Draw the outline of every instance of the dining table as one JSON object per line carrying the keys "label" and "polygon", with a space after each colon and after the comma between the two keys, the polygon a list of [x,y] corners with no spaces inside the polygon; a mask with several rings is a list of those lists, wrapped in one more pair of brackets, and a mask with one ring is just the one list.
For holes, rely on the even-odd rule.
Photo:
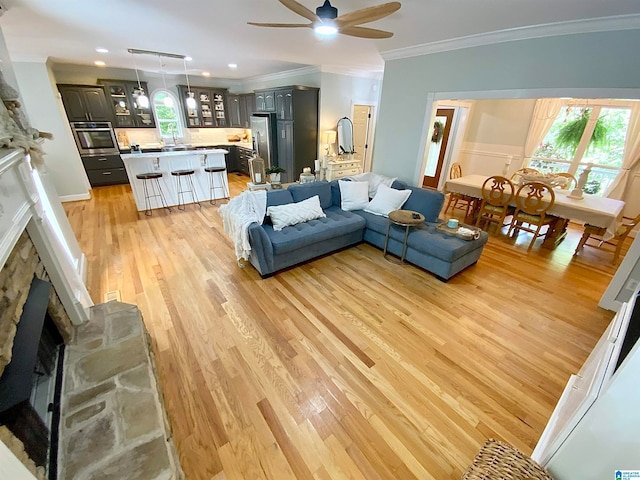
{"label": "dining table", "polygon": [[[545,236],[543,247],[553,249],[565,238],[567,226],[570,220],[587,224],[606,229],[608,234],[612,237],[621,219],[625,201],[589,194],[583,194],[581,198],[572,198],[570,195],[573,190],[554,188],[555,198],[554,204],[546,213],[554,217],[554,221],[550,224]],[[474,223],[479,211],[482,198],[482,188],[487,176],[476,174],[472,174],[447,180],[445,184],[445,191],[465,195],[476,199],[466,221],[470,223]],[[514,196],[512,206],[516,205]],[[517,192],[518,185],[514,185]]]}

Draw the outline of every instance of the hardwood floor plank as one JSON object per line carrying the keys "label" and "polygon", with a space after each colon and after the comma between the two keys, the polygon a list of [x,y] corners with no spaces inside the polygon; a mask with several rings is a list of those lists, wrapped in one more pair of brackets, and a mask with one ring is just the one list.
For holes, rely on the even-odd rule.
{"label": "hardwood floor plank", "polygon": [[[379,249],[363,243],[297,266],[263,280],[251,265],[239,269],[231,241],[223,230],[218,205],[188,206],[185,211],[154,210],[150,218],[136,211],[129,187],[118,186],[93,189],[91,200],[64,204],[66,211],[88,263],[87,288],[98,303],[107,292],[119,291],[123,302],[138,304],[150,335],[169,419],[186,479],[259,479],[275,480],[305,478],[389,479],[458,479],[487,437],[502,439],[528,453],[533,449],[571,373],[576,373],[614,314],[596,307],[614,272],[609,254],[590,248],[576,258],[572,254],[582,229],[570,223],[567,239],[553,252],[535,247],[528,253],[528,234],[511,240],[499,234],[491,236],[478,263],[444,283],[419,268],[388,263]],[[246,186],[248,176],[229,174],[230,192],[237,196]]]}

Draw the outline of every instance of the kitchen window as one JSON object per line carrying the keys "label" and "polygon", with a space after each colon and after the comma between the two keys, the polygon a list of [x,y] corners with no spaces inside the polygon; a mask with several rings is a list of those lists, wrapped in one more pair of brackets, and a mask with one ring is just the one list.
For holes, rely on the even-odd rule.
{"label": "kitchen window", "polygon": [[544,173],[569,172],[577,178],[589,164],[592,168],[584,189],[585,193],[603,195],[618,174],[622,166],[626,137],[631,115],[631,108],[614,103],[608,104],[584,100],[573,100],[568,102],[562,107],[549,131],[532,156],[529,166],[540,170]]}
{"label": "kitchen window", "polygon": [[159,129],[161,137],[164,139],[171,140],[171,143],[175,143],[175,139],[183,137],[183,129],[180,120],[180,115],[178,111],[176,97],[167,91],[159,90],[153,96],[154,111],[156,118],[156,123]]}

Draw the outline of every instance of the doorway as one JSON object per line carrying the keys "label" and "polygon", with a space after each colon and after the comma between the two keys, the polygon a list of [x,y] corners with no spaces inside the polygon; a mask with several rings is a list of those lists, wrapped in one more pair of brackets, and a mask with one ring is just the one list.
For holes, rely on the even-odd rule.
{"label": "doorway", "polygon": [[454,108],[438,108],[435,116],[433,132],[431,136],[426,166],[424,174],[423,183],[423,187],[437,188],[439,184],[446,157],[448,144],[453,122],[455,110]]}
{"label": "doorway", "polygon": [[360,161],[362,165],[363,171],[369,171],[370,167],[372,131],[373,119],[373,113],[374,107],[370,105],[353,104],[353,121],[354,151],[355,149],[354,159]]}

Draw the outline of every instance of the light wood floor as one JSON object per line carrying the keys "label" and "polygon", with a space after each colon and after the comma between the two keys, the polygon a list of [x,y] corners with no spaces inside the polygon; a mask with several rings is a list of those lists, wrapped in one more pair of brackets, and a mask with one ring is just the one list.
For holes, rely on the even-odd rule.
{"label": "light wood floor", "polygon": [[[607,255],[590,248],[581,258],[571,258],[580,233],[576,228],[558,249],[526,251],[529,236],[522,234],[518,243],[493,235],[478,264],[444,284],[415,266],[397,266],[384,260],[381,251],[364,243],[262,280],[252,266],[240,270],[234,258],[233,245],[222,230],[217,205],[188,206],[186,211],[155,211],[151,218],[137,213],[128,186],[94,188],[92,200],[64,205],[88,262],[88,287],[96,303],[102,302],[107,292],[119,291],[123,301],[139,305],[154,343],[160,378],[180,460],[187,479],[458,479],[487,437],[502,439],[529,453],[533,449],[571,373],[576,373],[613,315],[596,306],[614,271]],[[243,190],[247,177],[230,175],[233,195]]]}

